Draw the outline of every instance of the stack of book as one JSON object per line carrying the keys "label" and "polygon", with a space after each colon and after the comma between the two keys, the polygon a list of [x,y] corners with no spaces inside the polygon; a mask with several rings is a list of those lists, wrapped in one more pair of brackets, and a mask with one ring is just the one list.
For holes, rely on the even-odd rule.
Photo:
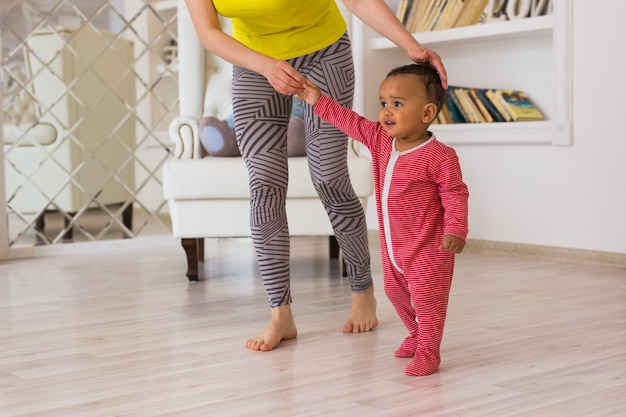
{"label": "stack of book", "polygon": [[544,116],[523,91],[500,89],[486,89],[450,86],[446,92],[445,101],[435,121],[440,124],[459,123],[481,123],[523,121],[534,121],[543,120]]}
{"label": "stack of book", "polygon": [[396,14],[398,18],[411,33],[423,32],[453,28],[478,24],[490,0],[400,0]]}

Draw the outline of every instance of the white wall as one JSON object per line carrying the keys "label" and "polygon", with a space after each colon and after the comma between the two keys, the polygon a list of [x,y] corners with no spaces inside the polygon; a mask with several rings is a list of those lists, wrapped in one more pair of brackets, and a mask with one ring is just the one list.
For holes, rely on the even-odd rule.
{"label": "white wall", "polygon": [[[470,192],[470,238],[506,242],[621,253],[626,253],[626,106],[626,26],[623,22],[626,12],[626,2],[622,0],[603,0],[599,2],[573,0],[573,146],[564,147],[546,146],[456,146]],[[368,225],[376,229],[373,201],[368,212]]]}

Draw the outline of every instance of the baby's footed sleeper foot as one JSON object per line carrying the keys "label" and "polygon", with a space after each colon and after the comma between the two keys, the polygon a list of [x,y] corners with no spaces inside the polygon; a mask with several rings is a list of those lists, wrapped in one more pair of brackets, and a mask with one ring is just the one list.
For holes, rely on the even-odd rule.
{"label": "baby's footed sleeper foot", "polygon": [[400,358],[409,358],[414,357],[418,344],[418,340],[416,336],[408,336],[402,343],[394,353],[394,356]]}
{"label": "baby's footed sleeper foot", "polygon": [[417,350],[415,353],[415,358],[409,364],[405,369],[405,374],[412,376],[426,376],[434,373],[437,369],[441,361],[439,353],[424,352],[423,350]]}

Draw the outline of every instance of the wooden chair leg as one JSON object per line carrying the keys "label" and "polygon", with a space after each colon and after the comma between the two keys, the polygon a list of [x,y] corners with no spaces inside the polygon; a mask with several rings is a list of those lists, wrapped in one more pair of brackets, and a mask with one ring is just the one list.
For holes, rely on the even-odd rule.
{"label": "wooden chair leg", "polygon": [[37,244],[41,244],[45,242],[49,243],[47,238],[45,235],[45,219],[46,211],[44,211],[41,215],[36,218],[35,224],[36,238]]}
{"label": "wooden chair leg", "polygon": [[198,238],[197,240],[196,238],[197,244],[197,245],[198,251],[197,249],[198,257],[198,262],[204,262],[205,258],[205,239],[203,238]]}
{"label": "wooden chair leg", "polygon": [[331,259],[340,259],[341,271],[343,277],[347,277],[347,271],[345,261],[340,255],[340,248],[336,237],[333,235],[329,237],[329,255]]}
{"label": "wooden chair leg", "polygon": [[188,268],[186,275],[190,281],[199,281],[199,262],[204,260],[204,238],[183,238],[181,241],[182,246],[186,254]]}
{"label": "wooden chair leg", "polygon": [[339,257],[340,252],[340,248],[337,240],[335,236],[331,235],[330,237],[329,235],[329,255],[331,259],[338,259]]}
{"label": "wooden chair leg", "polygon": [[64,228],[66,231],[63,237],[64,240],[68,240],[69,241],[73,240],[73,224],[71,224],[72,219],[73,219],[76,214],[76,212],[69,212],[66,214],[70,217],[63,216],[64,226]]}
{"label": "wooden chair leg", "polygon": [[125,227],[130,231],[132,231],[133,219],[133,204],[129,203],[127,207],[123,210],[122,215],[122,222]]}
{"label": "wooden chair leg", "polygon": [[37,217],[35,224],[35,230],[40,233],[43,234],[45,230],[45,216],[46,212],[44,211],[41,215]]}

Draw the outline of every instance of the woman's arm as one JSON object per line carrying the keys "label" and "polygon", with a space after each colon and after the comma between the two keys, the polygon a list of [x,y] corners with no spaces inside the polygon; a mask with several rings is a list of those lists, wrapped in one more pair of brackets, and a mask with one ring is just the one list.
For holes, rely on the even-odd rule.
{"label": "woman's arm", "polygon": [[279,93],[289,95],[301,90],[301,87],[305,80],[294,68],[285,61],[277,60],[252,50],[222,31],[217,12],[211,0],[185,0],[196,31],[201,42],[205,49],[214,54],[235,65],[249,69],[263,75]]}
{"label": "woman's arm", "polygon": [[374,30],[391,41],[406,52],[410,59],[415,62],[428,62],[438,71],[444,88],[447,88],[447,74],[440,57],[436,52],[427,48],[423,47],[401,23],[397,18],[395,14],[383,0],[342,0],[348,9],[357,17]]}

